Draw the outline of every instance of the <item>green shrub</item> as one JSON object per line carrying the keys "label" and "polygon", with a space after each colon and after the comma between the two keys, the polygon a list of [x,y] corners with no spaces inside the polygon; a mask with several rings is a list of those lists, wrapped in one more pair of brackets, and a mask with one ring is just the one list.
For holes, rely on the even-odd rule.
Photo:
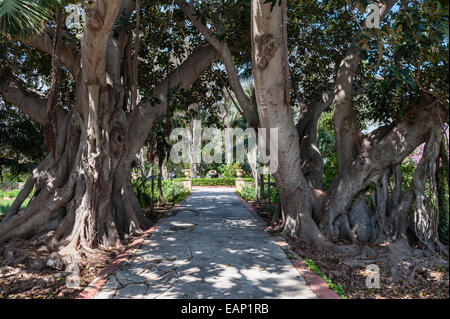
{"label": "green shrub", "polygon": [[[186,192],[186,189],[185,189],[183,184],[178,182],[166,181],[162,181],[162,190],[164,198],[167,202],[173,203],[179,196]],[[155,188],[155,197],[156,199],[157,191],[156,186]]]}
{"label": "green shrub", "polygon": [[191,191],[185,191],[185,192],[176,197],[176,198],[173,202],[173,204],[175,204],[183,200],[189,195],[191,194]]}
{"label": "green shrub", "polygon": [[[164,198],[167,202],[174,203],[179,200],[180,196],[187,196],[186,191],[182,182],[176,181],[162,181],[162,190]],[[151,203],[151,181],[145,184],[141,189],[140,197],[138,194],[139,182],[133,183],[134,190],[138,197],[140,201],[141,206],[149,206]],[[154,188],[153,197],[156,202],[157,199],[157,181],[154,181]]]}
{"label": "green shrub", "polygon": [[255,187],[244,186],[241,192],[237,192],[244,200],[248,201],[252,201],[256,200],[255,193]]}
{"label": "green shrub", "polygon": [[[254,201],[256,200],[255,187],[249,186],[244,186],[241,192],[238,192],[239,194],[244,200],[249,201]],[[270,202],[273,203],[279,201],[279,194],[277,189],[273,186],[271,186]],[[264,193],[266,200],[268,196],[268,186],[266,183],[264,186]],[[259,188],[258,190],[258,195],[259,193]]]}
{"label": "green shrub", "polygon": [[192,186],[235,186],[235,178],[211,178],[213,179],[205,178],[194,178],[196,179],[192,179]]}
{"label": "green shrub", "polygon": [[[211,178],[213,179],[207,178],[193,178],[192,181],[192,186],[235,186],[236,180],[235,178]],[[175,182],[182,182],[186,179],[184,178],[176,178],[171,181]],[[243,178],[244,181],[249,182],[254,182],[254,178]]]}

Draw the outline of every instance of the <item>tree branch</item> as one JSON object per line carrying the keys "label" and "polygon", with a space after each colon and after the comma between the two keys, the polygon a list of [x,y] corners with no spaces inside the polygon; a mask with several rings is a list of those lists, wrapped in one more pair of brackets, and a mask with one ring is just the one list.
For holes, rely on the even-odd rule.
{"label": "tree branch", "polygon": [[46,122],[46,106],[47,100],[45,96],[37,91],[27,88],[21,80],[15,77],[5,62],[0,60],[0,93],[7,102],[12,104],[19,108],[23,112],[28,115],[31,119],[44,126]]}
{"label": "tree branch", "polygon": [[252,102],[245,93],[239,80],[238,73],[233,61],[231,51],[227,43],[218,39],[211,30],[201,23],[195,16],[195,9],[193,5],[193,0],[188,3],[183,0],[176,0],[177,5],[182,9],[185,14],[194,25],[210,44],[218,51],[225,66],[231,87],[245,115],[247,122],[250,127],[257,127],[259,123],[258,117],[256,112],[253,108]]}
{"label": "tree branch", "polygon": [[122,0],[97,0],[94,7],[86,10],[86,23],[83,37],[81,43],[82,51],[81,58],[81,62],[83,66],[83,80],[89,83],[96,83],[101,85],[106,83],[106,54],[109,38],[118,15],[119,11],[122,7]]}
{"label": "tree branch", "polygon": [[[80,65],[80,57],[77,49],[79,41],[73,35],[68,32],[63,32],[63,40],[61,49],[60,54],[60,60],[69,71],[75,77],[79,69]],[[48,26],[40,33],[33,36],[29,38],[21,37],[13,38],[6,34],[2,33],[2,35],[12,41],[18,41],[24,44],[30,46],[50,55],[52,54],[53,45],[53,41],[52,39],[55,35],[55,28]]]}
{"label": "tree branch", "polygon": [[[343,59],[339,67],[336,78],[334,96],[333,102],[334,108],[333,120],[335,125],[335,133],[338,153],[339,171],[339,175],[343,175],[343,170],[351,164],[355,155],[360,151],[358,143],[361,138],[361,132],[357,124],[357,120],[352,101],[353,79],[356,73],[358,67],[362,59],[361,54],[361,50],[358,44],[358,40],[365,30],[361,30],[354,38]],[[389,0],[384,4],[380,4],[380,21],[384,19],[396,2],[396,0]]]}
{"label": "tree branch", "polygon": [[443,117],[443,110],[432,106],[427,106],[422,108],[421,112],[412,120],[407,117],[388,126],[380,127],[363,138],[362,143],[372,164],[376,170],[383,170],[401,163],[413,150],[425,141],[432,130],[437,129],[441,129],[443,124],[440,119]]}
{"label": "tree branch", "polygon": [[186,89],[190,87],[212,63],[220,57],[218,53],[211,45],[207,45],[195,49],[189,57],[174,70],[168,74],[164,80],[155,86],[154,93],[154,97],[159,100],[159,105],[153,105],[148,101],[141,101],[129,115],[129,126],[134,130],[129,133],[135,136],[134,140],[130,146],[138,151],[140,147],[144,142],[149,130],[157,119],[167,111],[168,102],[167,93],[171,88],[178,87],[182,89]]}

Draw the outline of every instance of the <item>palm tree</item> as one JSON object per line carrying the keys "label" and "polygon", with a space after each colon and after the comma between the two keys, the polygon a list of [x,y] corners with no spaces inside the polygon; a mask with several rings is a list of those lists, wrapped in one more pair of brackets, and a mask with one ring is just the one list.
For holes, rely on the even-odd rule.
{"label": "palm tree", "polygon": [[29,37],[41,31],[45,24],[51,16],[51,8],[58,3],[57,1],[45,0],[0,0],[0,28],[1,32],[13,37]]}

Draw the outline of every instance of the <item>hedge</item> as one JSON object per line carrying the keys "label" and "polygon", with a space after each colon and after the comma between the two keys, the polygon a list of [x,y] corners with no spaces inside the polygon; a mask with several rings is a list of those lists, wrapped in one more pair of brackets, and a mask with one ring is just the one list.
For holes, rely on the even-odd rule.
{"label": "hedge", "polygon": [[[192,186],[235,186],[236,182],[236,178],[194,178],[192,180]],[[172,180],[178,182],[182,182],[186,179],[184,178],[176,178]],[[244,181],[249,182],[254,182],[254,178],[243,178]]]}

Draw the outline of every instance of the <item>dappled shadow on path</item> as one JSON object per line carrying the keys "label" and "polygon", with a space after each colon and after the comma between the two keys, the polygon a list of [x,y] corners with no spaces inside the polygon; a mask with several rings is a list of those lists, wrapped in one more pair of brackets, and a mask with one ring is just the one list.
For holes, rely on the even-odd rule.
{"label": "dappled shadow on path", "polygon": [[259,221],[252,216],[232,192],[220,189],[208,190],[195,191],[184,208],[178,211],[175,216],[168,218],[140,248],[134,250],[132,258],[110,280],[108,289],[119,291],[110,295],[116,298],[290,298],[316,298],[285,254],[269,235],[263,231]]}

